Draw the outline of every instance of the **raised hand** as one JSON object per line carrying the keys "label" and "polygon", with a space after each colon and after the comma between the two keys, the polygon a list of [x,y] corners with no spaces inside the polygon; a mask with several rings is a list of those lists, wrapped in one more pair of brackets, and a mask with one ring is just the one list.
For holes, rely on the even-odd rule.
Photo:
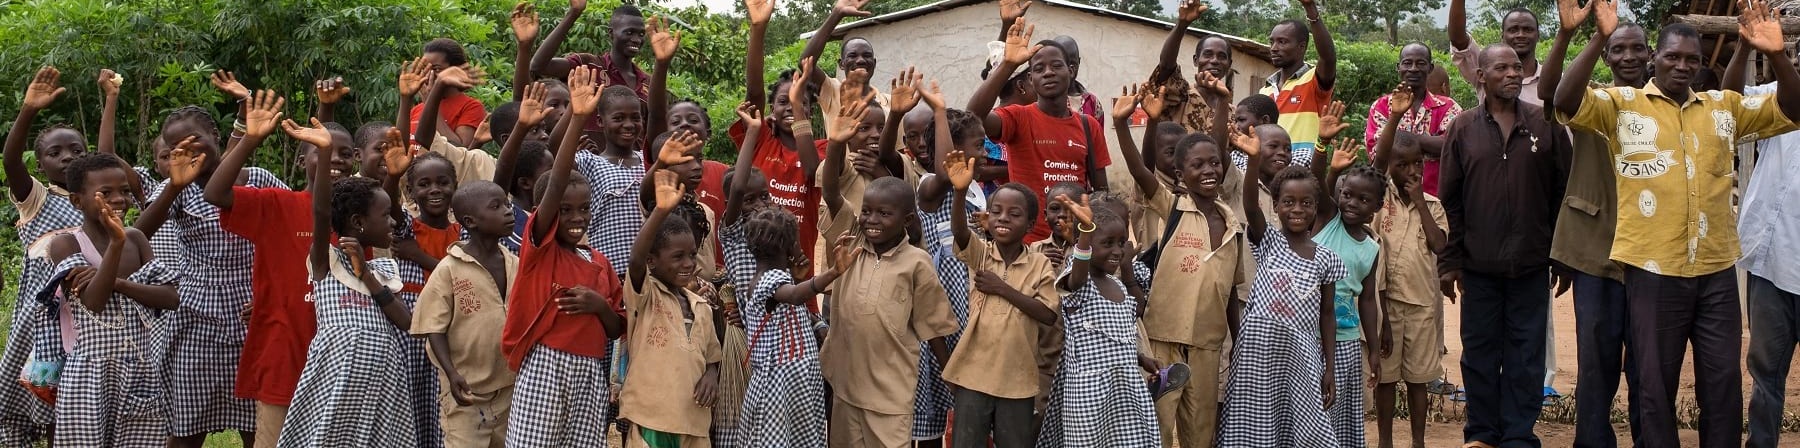
{"label": "raised hand", "polygon": [[1319,136],[1320,140],[1325,140],[1333,138],[1349,127],[1349,124],[1342,121],[1342,117],[1345,113],[1345,105],[1340,101],[1333,101],[1327,108],[1324,114],[1320,116],[1320,127]]}
{"label": "raised hand", "polygon": [[747,15],[752,25],[766,25],[769,21],[773,14],[774,6],[774,0],[745,0]]}
{"label": "raised hand", "polygon": [[1202,95],[1206,95],[1209,98],[1223,98],[1228,100],[1232,96],[1228,86],[1223,78],[1218,77],[1207,71],[1199,71],[1195,76],[1195,87]]}
{"label": "raised hand", "polygon": [[1183,0],[1178,6],[1178,22],[1185,23],[1191,23],[1198,20],[1201,14],[1209,10],[1209,6],[1206,0]]}
{"label": "raised hand", "polygon": [[838,237],[832,249],[833,268],[839,272],[844,272],[848,270],[857,259],[858,243],[856,239],[856,232],[849,232]]}
{"label": "raised hand", "polygon": [[597,108],[600,95],[600,86],[595,79],[599,75],[592,67],[582,66],[571,70],[568,81],[571,96],[570,105],[570,113],[585,116],[592,115]]}
{"label": "raised hand", "polygon": [[1391,112],[1389,119],[1394,120],[1398,119],[1407,112],[1412,110],[1414,105],[1413,90],[1404,84],[1396,86],[1390,93],[1388,100],[1390,111],[1398,111],[1396,112]]}
{"label": "raised hand", "polygon": [[1603,35],[1610,36],[1613,31],[1617,29],[1619,19],[1618,8],[1618,4],[1616,0],[1595,0],[1590,5],[1598,31]]}
{"label": "raised hand", "polygon": [[534,6],[526,1],[520,1],[510,13],[510,23],[517,42],[523,43],[534,42],[539,33],[540,20]]}
{"label": "raised hand", "polygon": [[664,17],[653,17],[647,24],[647,30],[654,56],[656,61],[671,61],[679,47],[681,36],[680,31],[671,31]]}
{"label": "raised hand", "polygon": [[27,88],[22,107],[34,110],[40,110],[48,107],[59,96],[67,90],[59,85],[60,71],[52,66],[45,66],[36,73]]}
{"label": "raised hand", "polygon": [[[272,90],[264,90],[255,93],[246,100],[246,108],[244,120],[246,135],[261,137],[266,137],[272,134],[283,115],[281,111],[285,104],[285,99]],[[316,148],[329,148],[330,138],[327,133],[322,144],[315,143]]]}
{"label": "raised hand", "polygon": [[[806,101],[806,86],[814,69],[815,59],[808,57],[801,61],[799,70],[795,71],[788,89],[790,105],[797,120],[810,115],[810,106]],[[840,91],[847,92],[851,91],[851,80],[840,87]],[[861,92],[861,88],[857,85],[856,92]]]}
{"label": "raised hand", "polygon": [[654,174],[655,202],[655,209],[664,212],[671,210],[679,204],[685,191],[675,172],[667,170],[657,170]]}
{"label": "raised hand", "polygon": [[414,96],[427,84],[434,80],[435,74],[432,70],[430,64],[420,57],[402,65],[399,76],[398,89],[400,94],[409,98]]}
{"label": "raised hand", "polygon": [[1341,142],[1334,151],[1329,165],[1332,171],[1337,172],[1348,168],[1356,162],[1357,155],[1357,151],[1352,145],[1347,142]]}
{"label": "raised hand", "polygon": [[104,95],[109,98],[117,97],[118,93],[124,78],[110,69],[102,69],[99,73],[97,80],[97,84]]}
{"label": "raised hand", "polygon": [[840,100],[846,102],[853,100],[857,97],[861,96],[869,85],[869,81],[872,75],[867,69],[859,68],[845,74],[845,79],[842,86],[839,90]]}
{"label": "raised hand", "polygon": [[1253,127],[1247,132],[1240,133],[1235,128],[1231,130],[1230,140],[1233,146],[1249,155],[1255,155],[1259,153],[1260,149],[1260,139]]}
{"label": "raised hand", "polygon": [[848,142],[856,133],[856,129],[869,113],[869,104],[873,99],[873,91],[867,95],[855,95],[853,100],[843,103],[831,125],[827,130],[827,135],[832,143],[843,144]]}
{"label": "raised hand", "polygon": [[1027,63],[1030,59],[1042,46],[1040,45],[1032,44],[1031,38],[1035,31],[1035,25],[1021,18],[1013,23],[1008,29],[1006,35],[1003,61],[1018,66]]}
{"label": "raised hand", "polygon": [[1015,21],[1023,17],[1032,4],[1032,0],[1000,0],[1000,16],[1003,21]]}
{"label": "raised hand", "polygon": [[748,132],[746,135],[755,135],[760,130],[764,120],[763,119],[761,110],[753,103],[746,101],[739,104],[734,111],[740,121],[746,124]]}
{"label": "raised hand", "polygon": [[1586,21],[1589,15],[1593,10],[1595,1],[1591,1],[1588,5],[1584,6],[1580,5],[1580,0],[1556,0],[1556,6],[1558,11],[1561,30],[1565,32],[1571,32],[1577,29],[1582,23]]}
{"label": "raised hand", "polygon": [[545,105],[548,90],[542,82],[535,82],[524,87],[524,93],[520,103],[517,123],[514,127],[514,132],[523,132],[538,125],[546,118],[548,109]]}
{"label": "raised hand", "polygon": [[891,82],[890,95],[893,112],[903,114],[915,108],[921,99],[920,95],[923,88],[923,76],[914,67],[910,66],[904,70]]}
{"label": "raised hand", "polygon": [[945,105],[939,82],[933,79],[929,84],[929,88],[923,88],[919,89],[919,95],[924,102],[935,111],[944,109]]}
{"label": "raised hand", "polygon": [[1142,96],[1139,91],[1139,87],[1135,85],[1121,87],[1121,92],[1120,96],[1115,98],[1111,113],[1111,117],[1116,120],[1127,120],[1137,109],[1139,101]]}
{"label": "raised hand", "polygon": [[1167,93],[1166,86],[1159,85],[1152,87],[1146,82],[1144,89],[1139,92],[1139,101],[1148,118],[1159,118],[1163,117],[1166,110],[1165,94]]}
{"label": "raised hand", "polygon": [[873,14],[861,8],[863,8],[870,0],[837,0],[832,11],[841,15],[851,17],[866,17]]}
{"label": "raised hand", "polygon": [[692,151],[705,143],[693,132],[683,130],[677,131],[667,140],[658,156],[659,163],[665,166],[671,166],[686,163],[694,159]]}
{"label": "raised hand", "polygon": [[170,153],[168,162],[169,182],[174,186],[185,187],[192,184],[198,178],[208,156],[196,149],[195,137],[189,136],[180,141]]}
{"label": "raised hand", "polygon": [[1781,53],[1784,49],[1784,41],[1780,24],[1776,15],[1767,0],[1738,0],[1741,11],[1739,19],[1739,34],[1751,47],[1765,54]]}
{"label": "raised hand", "polygon": [[332,138],[330,133],[316,117],[310,120],[311,127],[304,127],[299,125],[291,119],[282,121],[281,126],[284,132],[295,139],[312,145],[320,150],[330,147]]}
{"label": "raised hand", "polygon": [[954,190],[959,191],[966,191],[972,184],[974,177],[974,167],[976,160],[960,150],[954,149],[947,153],[943,162],[945,173]]}
{"label": "raised hand", "polygon": [[382,156],[383,160],[385,173],[391,177],[404,175],[419,151],[417,147],[408,144],[396,129],[390,129],[386,137],[387,147]]}
{"label": "raised hand", "polygon": [[339,102],[352,91],[344,82],[342,77],[336,77],[331,79],[319,80],[315,82],[315,93],[322,104],[335,104]]}
{"label": "raised hand", "polygon": [[209,78],[211,84],[218,90],[235,100],[244,100],[250,97],[251,92],[237,80],[235,76],[231,71],[219,70],[211,74]]}
{"label": "raised hand", "polygon": [[103,217],[102,223],[108,234],[112,237],[112,241],[124,241],[125,235],[124,227],[122,221],[123,215],[123,211],[113,209],[109,203],[105,201],[101,193],[96,192],[93,196],[92,200],[96,205],[99,215]]}
{"label": "raised hand", "polygon": [[1067,211],[1069,216],[1073,217],[1079,224],[1093,226],[1093,213],[1089,201],[1088,195],[1082,194],[1078,203],[1066,195],[1058,195],[1056,200],[1062,203]]}
{"label": "raised hand", "polygon": [[445,83],[450,86],[465,89],[469,88],[485,83],[485,71],[478,67],[470,66],[458,66],[456,67],[448,67],[438,72],[437,77],[438,81]]}

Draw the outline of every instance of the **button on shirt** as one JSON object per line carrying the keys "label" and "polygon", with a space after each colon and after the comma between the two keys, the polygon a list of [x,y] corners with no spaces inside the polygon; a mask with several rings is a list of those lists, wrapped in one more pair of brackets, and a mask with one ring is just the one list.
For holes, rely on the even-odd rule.
{"label": "button on shirt", "polygon": [[1446,136],[1440,181],[1440,193],[1450,225],[1448,244],[1439,262],[1440,271],[1467,270],[1512,278],[1547,267],[1557,208],[1564,194],[1570,144],[1565,129],[1545,116],[1542,108],[1515,100],[1515,122],[1512,129],[1502,129],[1484,104],[1459,115],[1451,124]]}
{"label": "button on shirt", "polygon": [[1676,277],[1698,277],[1731,268],[1740,254],[1737,222],[1730,195],[1734,184],[1734,149],[1738,141],[1752,141],[1764,135],[1774,135],[1794,129],[1794,123],[1782,113],[1772,94],[1744,96],[1735,92],[1710,91],[1691,94],[1686,102],[1678,104],[1658,88],[1654,79],[1641,90],[1629,87],[1589,88],[1578,112],[1566,122],[1573,128],[1608,135],[1616,174],[1618,221],[1610,259],[1651,272]]}
{"label": "button on shirt", "polygon": [[[944,380],[958,386],[1000,398],[1017,399],[1034,398],[1040,391],[1037,373],[1037,343],[1041,325],[1005,298],[987,294],[971,287],[969,299],[970,314],[957,350],[953,352],[942,373]],[[1010,286],[1055,312],[1061,299],[1054,286],[1055,266],[1043,254],[1021,249],[1021,254],[1009,263],[1002,257],[998,247],[973,236],[955,256],[967,264],[971,284],[981,271],[991,271],[998,275]]]}
{"label": "button on shirt", "polygon": [[[1742,215],[1738,228],[1743,253],[1741,263],[1747,271],[1770,281],[1781,290],[1793,293],[1800,292],[1800,264],[1781,260],[1776,253],[1800,247],[1800,219],[1795,219],[1794,214],[1800,213],[1800,188],[1796,188],[1794,179],[1800,174],[1800,154],[1793,153],[1800,145],[1800,134],[1789,132],[1756,143],[1756,175],[1749,177],[1742,201]],[[1773,95],[1777,85],[1771,83],[1750,88],[1746,93],[1750,95]]]}
{"label": "button on shirt", "polygon": [[837,398],[858,408],[890,415],[911,414],[918,378],[917,374],[922,342],[955,333],[958,324],[951,311],[947,296],[938,278],[930,256],[923,250],[903,242],[885,252],[879,252],[867,242],[859,242],[856,260],[831,287],[830,329],[821,354],[823,376],[834,388]]}

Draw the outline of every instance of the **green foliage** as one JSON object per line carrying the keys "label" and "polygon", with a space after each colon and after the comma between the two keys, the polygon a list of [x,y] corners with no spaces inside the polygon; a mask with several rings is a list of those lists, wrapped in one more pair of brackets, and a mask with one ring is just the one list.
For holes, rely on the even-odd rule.
{"label": "green foliage", "polygon": [[1157,18],[1168,17],[1164,13],[1162,5],[1156,0],[1088,0],[1083,2],[1111,10],[1144,17]]}
{"label": "green foliage", "polygon": [[1344,18],[1341,24],[1335,21],[1329,23],[1334,35],[1348,38],[1353,41],[1384,41],[1394,45],[1400,43],[1398,35],[1402,24],[1406,19],[1432,11],[1444,6],[1444,0],[1321,0],[1320,7],[1323,12],[1329,12],[1332,16]]}

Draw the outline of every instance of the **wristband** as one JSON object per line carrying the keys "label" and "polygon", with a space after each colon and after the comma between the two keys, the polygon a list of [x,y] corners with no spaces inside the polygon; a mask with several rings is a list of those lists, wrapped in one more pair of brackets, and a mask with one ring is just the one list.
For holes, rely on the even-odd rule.
{"label": "wristband", "polygon": [[1086,260],[1091,260],[1092,254],[1092,247],[1086,247],[1076,246],[1070,251],[1070,256],[1077,260],[1088,261]]}
{"label": "wristband", "polygon": [[806,120],[797,120],[790,126],[790,130],[796,133],[802,132],[800,130],[804,129],[808,133],[812,132],[812,128],[810,122]]}
{"label": "wristband", "polygon": [[1090,223],[1081,223],[1076,226],[1077,230],[1083,233],[1091,233],[1097,230],[1097,225]]}
{"label": "wristband", "polygon": [[371,297],[377,306],[384,307],[393,302],[395,298],[395,296],[392,291],[384,287],[382,290],[372,295]]}
{"label": "wristband", "polygon": [[233,129],[238,132],[247,133],[247,125],[241,120],[236,120],[233,124]]}

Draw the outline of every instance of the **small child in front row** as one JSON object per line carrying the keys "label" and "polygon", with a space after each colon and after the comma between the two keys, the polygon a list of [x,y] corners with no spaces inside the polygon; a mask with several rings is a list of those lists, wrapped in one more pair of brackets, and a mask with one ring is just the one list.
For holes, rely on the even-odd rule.
{"label": "small child in front row", "polygon": [[502,447],[506,436],[516,374],[499,355],[500,336],[506,320],[507,292],[516,281],[519,259],[500,243],[512,233],[514,217],[511,203],[502,187],[489,181],[474,181],[461,186],[452,199],[452,209],[469,239],[452,246],[425,284],[414,310],[411,334],[426,339],[435,365],[439,368],[441,421],[446,448]]}
{"label": "small child in front row", "polygon": [[[1365,164],[1352,167],[1357,149],[1343,147],[1336,150],[1329,164],[1330,172],[1318,197],[1318,212],[1315,217],[1313,242],[1337,254],[1346,272],[1346,277],[1334,282],[1334,312],[1337,322],[1334,355],[1335,396],[1330,415],[1339,447],[1366,444],[1364,425],[1366,377],[1364,372],[1381,370],[1380,363],[1391,343],[1385,337],[1388,324],[1374,319],[1385,317],[1378,294],[1380,288],[1382,243],[1369,225],[1382,206],[1388,182],[1386,176]],[[1326,166],[1315,162],[1315,175]],[[1365,357],[1371,369],[1364,370]]]}
{"label": "small child in front row", "polygon": [[609,340],[623,336],[625,324],[619,298],[620,283],[607,259],[585,246],[592,191],[585,178],[574,175],[578,139],[568,135],[593,115],[601,96],[595,77],[603,75],[588,67],[578,67],[570,73],[571,111],[556,125],[561,144],[550,171],[534,185],[541,197],[527,227],[526,244],[521,250],[519,276],[513,283],[500,347],[510,367],[519,372],[510,420],[525,423],[508,427],[507,447],[606,446],[607,374],[603,358]]}
{"label": "small child in front row", "polygon": [[[812,315],[805,305],[838,278],[837,270],[828,268],[802,283],[794,281],[795,260],[801,258],[798,217],[769,201],[765,177],[751,166],[758,143],[749,139],[743,143],[726,189],[728,200],[720,219],[719,239],[748,340],[750,378],[739,414],[734,447],[821,448],[826,446],[825,392],[819,359],[819,348],[812,329]],[[753,136],[765,125],[779,125],[762,117],[756,105],[746,101],[737,108],[738,118]],[[833,266],[847,266],[850,260],[840,260]]]}
{"label": "small child in front row", "polygon": [[[1447,218],[1440,199],[1423,191],[1423,164],[1417,135],[1396,131],[1397,120],[1390,120],[1381,130],[1371,162],[1376,170],[1386,172],[1389,177],[1388,193],[1375,228],[1385,245],[1382,309],[1389,326],[1386,332],[1392,345],[1381,362],[1376,389],[1377,426],[1383,447],[1391,444],[1397,382],[1405,381],[1408,409],[1425,409],[1428,405],[1427,384],[1442,376],[1439,347],[1442,331],[1440,291],[1436,276],[1436,254],[1446,243]],[[1415,413],[1410,419],[1413,446],[1423,447],[1426,419]],[[1389,97],[1390,106],[1411,111],[1412,93],[1411,89],[1397,89]]]}
{"label": "small child in front row", "polygon": [[1149,389],[1143,385],[1145,371],[1158,371],[1140,351],[1137,318],[1138,300],[1132,296],[1126,285],[1135,281],[1127,268],[1124,278],[1115,275],[1131,253],[1127,219],[1104,208],[1091,209],[1085,194],[1079,203],[1064,195],[1056,198],[1069,213],[1078,236],[1067,254],[1069,265],[1056,282],[1062,305],[1065,343],[1057,375],[1036,445],[1049,448],[1114,446],[1145,447],[1161,446],[1160,432]]}
{"label": "small child in front row", "polygon": [[[1243,189],[1245,216],[1251,230],[1247,235],[1259,267],[1234,345],[1217,445],[1223,447],[1252,446],[1314,447],[1338,446],[1326,412],[1334,395],[1333,356],[1320,342],[1336,340],[1333,284],[1346,276],[1345,268],[1334,252],[1311,241],[1320,184],[1304,166],[1289,166],[1273,178],[1275,215],[1284,219],[1274,224],[1267,220],[1256,197],[1262,189],[1257,178],[1248,176]],[[1285,140],[1285,130],[1273,125],[1256,126],[1257,137],[1236,136],[1247,143],[1237,145],[1249,152],[1250,166],[1261,166],[1261,141],[1270,138]]]}
{"label": "small child in front row", "polygon": [[[710,447],[710,422],[717,389],[722,348],[714,326],[716,310],[702,297],[684,288],[696,281],[699,239],[686,219],[670,214],[682,200],[683,190],[674,171],[660,170],[654,172],[655,204],[632,248],[625,286],[625,303],[632,337],[624,343],[635,373],[626,377],[620,399],[620,419],[631,422],[624,437],[627,448]],[[683,391],[692,391],[692,403],[685,399]]]}
{"label": "small child in front row", "polygon": [[[388,217],[395,205],[376,180],[350,177],[332,184],[329,176],[330,152],[322,152],[307,184],[313,189],[314,225],[309,261],[313,289],[309,297],[318,316],[318,331],[308,349],[306,360],[277,444],[284,447],[325,446],[410,447],[418,444],[411,413],[411,388],[407,366],[392,359],[407,339],[405,332],[412,320],[409,308],[395,297],[401,286],[394,260],[386,258],[367,259],[367,249],[389,247],[392,243],[392,224]],[[330,147],[332,135],[314,119],[314,128],[301,128],[290,120],[282,124],[287,133],[316,147]],[[390,131],[386,137],[397,145],[389,151],[407,151],[399,131]],[[339,239],[335,247],[331,242],[333,234]]]}
{"label": "small child in front row", "polygon": [[51,277],[65,280],[47,285],[44,294],[60,293],[75,317],[76,342],[64,365],[57,402],[55,443],[59,446],[104,447],[162,447],[167,440],[163,409],[165,397],[152,362],[156,355],[145,347],[160,319],[159,310],[175,309],[178,300],[174,284],[179,273],[154,259],[148,238],[134,228],[126,229],[120,220],[139,194],[131,167],[111,153],[87,153],[69,162],[64,177],[73,193],[68,197],[86,217],[79,231],[56,236],[50,243],[49,258],[58,265]]}

